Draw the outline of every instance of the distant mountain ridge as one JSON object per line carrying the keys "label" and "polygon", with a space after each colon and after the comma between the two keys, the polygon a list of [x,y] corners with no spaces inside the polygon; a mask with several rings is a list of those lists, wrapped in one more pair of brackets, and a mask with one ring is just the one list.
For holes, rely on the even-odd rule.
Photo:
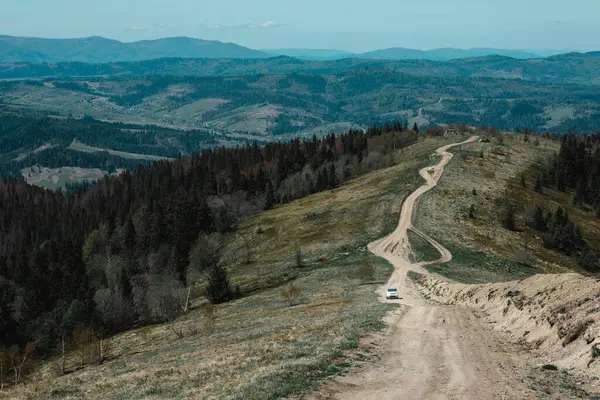
{"label": "distant mountain ridge", "polygon": [[260,50],[273,56],[281,56],[292,57],[305,60],[325,61],[330,60],[337,60],[357,57],[356,53],[349,52],[335,49],[323,49],[286,48],[282,49],[268,49]]}
{"label": "distant mountain ridge", "polygon": [[531,52],[520,50],[512,50],[492,48],[474,48],[468,49],[446,48],[441,48],[429,50],[420,50],[403,48],[392,48],[377,50],[357,55],[358,58],[399,60],[400,59],[424,59],[436,61],[446,61],[456,59],[480,57],[496,55],[520,59],[527,59],[540,58],[540,56]]}
{"label": "distant mountain ridge", "polygon": [[356,58],[324,61],[304,60],[282,56],[272,58],[252,59],[203,59],[165,58],[136,62],[102,63],[104,64],[75,62],[65,63],[0,63],[0,79],[12,79],[58,77],[131,76],[159,75],[182,76],[225,76],[284,73],[327,74],[368,68],[394,71],[416,76],[475,78],[480,77],[511,79],[550,83],[568,83],[600,85],[600,52],[570,53],[546,58],[521,60],[503,56],[490,56],[444,61],[435,61],[419,59],[401,60],[376,60]]}
{"label": "distant mountain ridge", "polygon": [[69,62],[102,63],[143,61],[167,57],[190,58],[227,58],[246,59],[269,58],[268,54],[235,44],[182,37],[176,37],[127,43],[100,37],[94,37],[71,39],[49,39],[29,37],[0,36],[0,62],[46,62],[50,63]]}
{"label": "distant mountain ridge", "polygon": [[520,59],[530,59],[556,55],[561,52],[545,49],[538,52],[534,50],[515,50],[492,48],[473,48],[469,49],[445,48],[422,50],[399,47],[380,49],[363,53],[356,53],[334,49],[313,49],[291,48],[255,50],[237,44],[183,37],[175,37],[133,42],[122,42],[97,36],[71,39],[53,39],[29,37],[0,36],[0,62],[45,62],[49,63],[70,62],[100,63],[145,61],[163,58],[197,58],[220,59],[226,58],[245,59],[258,59],[281,56],[292,57],[303,60],[318,61],[330,61],[354,58],[380,60],[406,60],[410,59],[440,61],[496,55]]}
{"label": "distant mountain ridge", "polygon": [[350,58],[371,59],[399,60],[416,59],[423,59],[435,61],[448,61],[454,59],[470,58],[496,55],[509,57],[517,59],[526,59],[541,58],[543,57],[533,51],[519,50],[513,50],[493,48],[473,48],[469,49],[447,48],[441,48],[429,50],[422,50],[399,47],[382,49],[362,53],[354,53],[332,49],[266,49],[262,51],[271,55],[275,55],[293,57],[306,60],[318,60],[322,61],[331,60],[338,60]]}

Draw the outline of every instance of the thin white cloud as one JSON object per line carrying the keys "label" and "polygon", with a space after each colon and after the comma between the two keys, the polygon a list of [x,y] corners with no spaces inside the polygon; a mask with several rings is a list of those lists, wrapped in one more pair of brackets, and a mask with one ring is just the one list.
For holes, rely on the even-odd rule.
{"label": "thin white cloud", "polygon": [[210,24],[204,25],[208,28],[213,29],[219,29],[223,30],[232,29],[271,29],[281,27],[286,25],[284,24],[278,23],[274,21],[266,21],[259,24],[252,23],[233,25]]}
{"label": "thin white cloud", "polygon": [[135,25],[130,28],[131,31],[147,31],[148,29],[147,27]]}
{"label": "thin white cloud", "polygon": [[166,23],[162,22],[158,22],[151,25],[155,28],[166,28],[168,27]]}

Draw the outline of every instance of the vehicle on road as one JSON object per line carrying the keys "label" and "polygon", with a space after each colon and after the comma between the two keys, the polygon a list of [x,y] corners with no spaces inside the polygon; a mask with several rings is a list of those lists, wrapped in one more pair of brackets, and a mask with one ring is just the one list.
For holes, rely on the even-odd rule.
{"label": "vehicle on road", "polygon": [[398,299],[398,292],[396,288],[388,288],[386,292],[386,299]]}

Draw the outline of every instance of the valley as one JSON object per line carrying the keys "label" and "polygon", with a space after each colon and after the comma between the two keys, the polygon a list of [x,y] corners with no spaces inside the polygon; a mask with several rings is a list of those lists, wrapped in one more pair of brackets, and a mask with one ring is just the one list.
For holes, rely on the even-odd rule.
{"label": "valley", "polygon": [[572,131],[588,132],[597,128],[600,109],[595,86],[583,86],[568,84],[546,84],[520,80],[473,78],[425,77],[378,69],[360,69],[334,74],[288,74],[246,75],[231,77],[184,77],[106,78],[0,82],[0,103],[9,110],[22,110],[67,118],[81,119],[89,116],[97,120],[144,126],[152,125],[181,131],[202,130],[211,135],[214,143],[229,143],[244,140],[277,140],[339,132],[352,128],[363,128],[398,120],[410,127],[416,124],[422,130],[432,126],[460,123],[491,126],[502,129],[567,132]]}

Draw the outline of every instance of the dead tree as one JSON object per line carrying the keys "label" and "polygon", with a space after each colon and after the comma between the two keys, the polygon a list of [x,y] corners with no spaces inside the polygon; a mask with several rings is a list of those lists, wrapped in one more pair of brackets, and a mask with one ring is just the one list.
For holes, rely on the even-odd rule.
{"label": "dead tree", "polygon": [[0,390],[4,390],[4,368],[6,361],[6,350],[4,347],[0,347]]}
{"label": "dead tree", "polygon": [[27,343],[22,352],[19,347],[15,345],[9,349],[8,357],[10,362],[11,368],[14,373],[14,384],[17,385],[22,381],[22,377],[35,353],[35,345],[31,343]]}

